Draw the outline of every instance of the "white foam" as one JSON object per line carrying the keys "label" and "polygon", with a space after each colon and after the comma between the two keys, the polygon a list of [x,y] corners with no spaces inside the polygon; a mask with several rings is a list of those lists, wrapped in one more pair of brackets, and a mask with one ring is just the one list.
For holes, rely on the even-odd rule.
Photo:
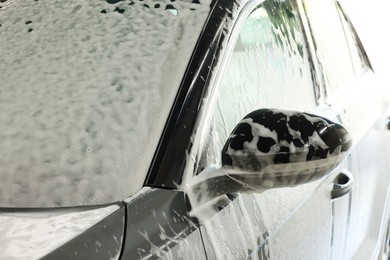
{"label": "white foam", "polygon": [[[114,212],[120,208],[116,205],[112,205],[106,207],[76,212],[58,211],[19,213],[0,213],[0,242],[2,249],[0,252],[0,259],[39,259],[75,237]],[[95,245],[98,246],[100,242],[96,241]]]}
{"label": "white foam", "polygon": [[[0,71],[0,206],[63,206],[104,203],[124,199],[141,188],[174,98],[191,54],[209,11],[209,0],[204,0],[199,6],[186,1],[171,3],[178,13],[167,12],[163,3],[158,8],[155,1],[137,1],[131,6],[129,1],[120,1],[116,4],[93,0],[75,1],[24,1],[10,0],[0,11],[0,54],[1,58]],[[123,9],[124,13],[114,12],[116,7]]]}

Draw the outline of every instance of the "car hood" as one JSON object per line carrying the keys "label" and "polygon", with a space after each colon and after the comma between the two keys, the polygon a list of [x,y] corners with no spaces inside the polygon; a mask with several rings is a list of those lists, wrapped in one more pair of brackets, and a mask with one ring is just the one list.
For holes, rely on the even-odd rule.
{"label": "car hood", "polygon": [[77,237],[121,208],[120,204],[114,204],[110,205],[96,206],[87,207],[32,209],[0,209],[0,243],[2,250],[0,250],[0,259],[37,259],[45,256]]}

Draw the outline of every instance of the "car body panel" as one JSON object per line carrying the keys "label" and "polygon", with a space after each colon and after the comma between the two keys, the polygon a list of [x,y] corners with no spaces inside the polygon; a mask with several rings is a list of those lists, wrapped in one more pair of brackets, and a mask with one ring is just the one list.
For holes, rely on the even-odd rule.
{"label": "car body panel", "polygon": [[[350,157],[337,172],[329,175],[323,183],[328,183],[311,190],[313,197],[318,199],[317,203],[326,203],[327,210],[321,212],[326,215],[322,222],[328,232],[327,241],[319,247],[324,251],[311,251],[312,255],[304,253],[306,248],[311,250],[313,243],[298,242],[294,243],[302,248],[289,256],[304,259],[335,257],[333,258],[354,257],[360,260],[375,257],[381,244],[381,239],[383,235],[388,201],[387,197],[389,185],[388,165],[386,163],[386,150],[384,146],[388,141],[387,135],[384,131],[383,124],[386,108],[382,102],[380,85],[372,71],[368,69],[360,76],[348,82],[348,86],[341,88],[336,95],[327,89],[326,82],[322,81],[318,82],[321,91],[317,99],[320,105],[312,109],[319,114],[339,122],[347,127],[352,133],[354,137],[354,145]],[[220,226],[220,231],[229,232],[227,236],[221,235],[219,243],[215,242],[213,246],[206,246],[208,257],[215,258],[222,256],[214,251],[232,247],[238,249],[226,255],[222,254],[224,258],[233,256],[238,250],[242,253],[241,257],[248,257],[246,251],[253,252],[249,244],[243,247],[233,247],[239,243],[245,243],[239,238],[240,230],[232,225],[227,225],[231,219],[236,219],[234,215],[228,217],[221,213],[220,220],[215,222],[212,227]],[[297,211],[296,215],[283,219],[283,226],[274,233],[270,230],[271,240],[279,246],[278,250],[284,250],[289,253],[295,244],[282,243],[278,244],[277,240],[284,241],[292,237],[295,230],[296,223],[305,223],[306,219],[310,217],[310,211],[315,209],[316,199],[311,203],[295,208]],[[353,177],[352,191],[341,197],[331,200],[330,195],[332,183],[345,170],[350,171]],[[315,54],[315,48],[312,49],[315,78],[319,79],[323,78],[320,64]],[[311,27],[304,22],[308,19],[301,13],[304,26],[307,34],[309,45],[313,46],[312,36],[307,30]],[[208,234],[218,233],[216,229],[207,232],[207,228],[202,226],[202,233],[208,243],[213,243]],[[192,155],[188,159],[196,161],[197,155]],[[376,213],[367,214],[370,208],[375,209]],[[313,226],[313,239],[318,231],[314,231],[317,226]],[[268,211],[273,216],[278,216],[275,211]],[[254,6],[260,2],[253,1],[250,5]],[[256,244],[261,249],[262,241]],[[193,141],[193,149],[198,144]],[[370,146],[370,150],[362,148]],[[357,45],[362,48],[360,41]],[[233,30],[230,35],[235,35]],[[383,125],[379,130],[378,125]],[[368,63],[369,69],[372,65]],[[261,253],[258,257],[265,255]],[[274,239],[275,235],[279,239]]]}
{"label": "car body panel", "polygon": [[[388,105],[382,102],[378,83],[369,63],[366,71],[335,92],[336,86],[329,87],[321,59],[310,19],[301,0],[292,1],[293,9],[299,12],[297,22],[302,30],[290,34],[304,42],[302,53],[307,53],[306,62],[313,84],[304,95],[294,88],[294,82],[288,82],[293,89],[275,89],[272,102],[282,110],[287,102],[307,112],[319,115],[344,125],[354,138],[350,156],[320,180],[290,188],[271,189],[261,193],[226,194],[224,204],[212,204],[213,214],[192,216],[190,201],[186,199],[185,186],[191,178],[210,165],[198,163],[205,154],[209,162],[220,154],[218,136],[210,125],[215,110],[222,110],[217,97],[221,90],[220,85],[240,31],[247,17],[260,5],[270,0],[239,1],[215,0],[211,3],[211,12],[193,53],[173,105],[143,188],[125,200],[114,210],[64,240],[37,256],[49,259],[63,259],[74,255],[80,259],[94,258],[149,259],[312,259],[363,259],[376,258],[379,254],[389,216],[389,176],[388,147],[390,143],[389,134],[386,129]],[[233,96],[230,101],[245,105],[245,101]],[[340,185],[348,184],[343,192],[335,192]],[[287,12],[288,17],[295,14]],[[13,253],[8,251],[7,257]]]}
{"label": "car body panel", "polygon": [[[75,239],[82,234],[83,235],[97,224],[116,212],[120,211],[122,204],[114,204],[101,206],[55,209],[0,209],[0,242],[1,246],[0,259],[38,259],[59,248],[69,241]],[[120,233],[115,233],[118,237],[118,243],[123,235],[123,227]],[[116,225],[124,226],[122,222],[118,222]]]}
{"label": "car body panel", "polygon": [[124,259],[156,259],[161,257],[165,259],[205,259],[205,254],[197,220],[188,215],[189,207],[186,201],[184,193],[176,191],[153,188],[145,188],[127,200],[127,206],[126,208],[127,214],[126,237],[122,257]]}
{"label": "car body panel", "polygon": [[[298,187],[270,190],[260,194],[254,194],[250,196],[243,194],[223,209],[217,216],[204,220],[204,224],[201,228],[206,245],[207,256],[211,259],[233,259],[250,257],[263,259],[267,259],[274,254],[267,240],[276,235],[283,236],[283,232],[277,230],[294,230],[295,225],[290,226],[289,219],[293,217],[294,213],[305,207],[301,206],[319,189],[324,196],[322,202],[328,202],[327,207],[323,207],[326,213],[324,221],[329,228],[331,219],[331,212],[329,200],[331,187],[319,188],[320,181]],[[224,69],[224,64],[227,60],[238,32],[246,17],[257,6],[263,1],[252,1],[246,5],[242,4],[241,8],[234,9],[232,17],[239,17],[235,24],[226,34],[224,52],[219,56],[220,64],[214,71],[209,82],[210,93],[206,102],[203,117],[205,117],[203,124],[207,124],[210,119],[209,111],[215,101],[212,96],[216,91],[215,84],[219,84],[218,78]],[[201,135],[197,135],[193,138],[192,153],[188,158],[191,162],[186,170],[188,175],[195,171],[192,167],[205,145],[213,144]],[[310,112],[318,112],[326,117],[334,116],[327,107],[316,107],[314,101]],[[330,244],[330,230],[328,236],[323,237],[327,242],[326,249]],[[306,96],[314,100],[318,90],[312,90],[312,96]],[[253,220],[253,212],[259,212],[257,218]],[[303,214],[296,220],[304,221]],[[245,233],[250,227],[255,228],[251,232]],[[274,246],[277,250],[281,249],[281,244]],[[198,128],[204,127],[200,121]],[[278,95],[288,95],[288,93],[281,93]],[[204,130],[198,131],[202,133],[208,133]],[[306,213],[311,209],[308,205]],[[292,248],[285,248],[286,252]]]}
{"label": "car body panel", "polygon": [[388,197],[390,178],[389,174],[388,153],[386,146],[390,140],[386,129],[387,112],[389,104],[383,97],[384,83],[380,82],[378,76],[374,74],[373,69],[360,40],[348,17],[345,13],[340,2],[336,2],[336,9],[340,11],[339,15],[351,57],[351,67],[356,75],[343,85],[335,86],[328,83],[323,85],[326,96],[324,101],[338,118],[339,122],[345,126],[353,137],[354,142],[348,162],[348,169],[352,174],[354,182],[349,202],[345,202],[344,214],[333,213],[333,221],[336,223],[345,218],[343,231],[339,230],[347,238],[338,246],[341,253],[340,258],[357,259],[372,259],[378,257],[382,238],[387,225]]}
{"label": "car body panel", "polygon": [[122,204],[120,209],[108,216],[98,223],[62,246],[46,255],[40,259],[51,260],[81,259],[79,260],[88,259],[113,259],[119,259],[122,249],[124,239],[125,225],[125,208]]}
{"label": "car body panel", "polygon": [[348,238],[345,247],[347,253],[346,257],[357,259],[366,259],[375,257],[379,252],[382,237],[385,230],[388,207],[388,198],[390,178],[389,172],[388,147],[390,141],[386,123],[387,119],[386,115],[388,106],[381,98],[380,84],[376,80],[375,76],[369,70],[350,86],[354,89],[348,91],[338,100],[331,103],[331,108],[339,113],[341,123],[347,127],[354,136],[355,144],[354,149],[349,159],[350,167],[349,169],[354,177],[354,185],[349,206],[351,210],[349,217]]}

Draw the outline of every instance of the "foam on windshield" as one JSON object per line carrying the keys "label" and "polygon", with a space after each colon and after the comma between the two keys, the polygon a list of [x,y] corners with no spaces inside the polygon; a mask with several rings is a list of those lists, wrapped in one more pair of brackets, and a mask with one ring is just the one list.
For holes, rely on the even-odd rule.
{"label": "foam on windshield", "polygon": [[165,122],[189,59],[209,11],[210,1],[150,1],[86,0],[81,1],[43,0],[28,1],[9,0],[0,2],[0,179],[0,206],[65,206],[104,203],[122,199],[132,194],[141,187]]}

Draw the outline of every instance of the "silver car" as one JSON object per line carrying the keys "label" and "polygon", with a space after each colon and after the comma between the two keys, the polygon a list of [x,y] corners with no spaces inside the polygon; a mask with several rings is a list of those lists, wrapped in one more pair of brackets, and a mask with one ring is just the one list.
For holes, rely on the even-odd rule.
{"label": "silver car", "polygon": [[390,141],[389,104],[361,42],[341,3],[335,0],[133,0],[36,1],[4,0],[0,2],[0,201],[0,259],[366,259],[389,258],[389,153]]}

